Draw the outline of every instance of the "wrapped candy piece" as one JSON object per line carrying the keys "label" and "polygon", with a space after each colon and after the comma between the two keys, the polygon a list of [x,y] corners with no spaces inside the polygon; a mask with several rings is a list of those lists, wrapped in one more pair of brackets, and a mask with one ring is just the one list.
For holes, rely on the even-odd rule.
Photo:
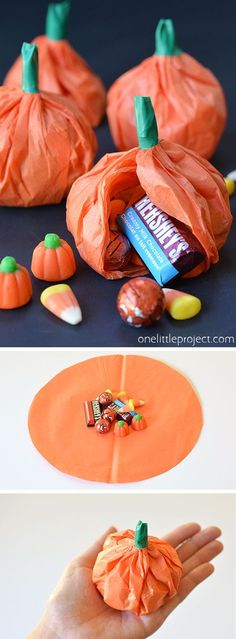
{"label": "wrapped candy piece", "polygon": [[110,270],[116,270],[124,268],[128,262],[130,258],[131,252],[131,247],[129,242],[127,238],[122,234],[111,231],[109,241],[106,249],[104,261],[105,269]]}
{"label": "wrapped candy piece", "polygon": [[76,105],[66,98],[49,93],[39,92],[38,87],[38,53],[36,45],[24,43],[22,47],[22,89],[0,88],[0,136],[1,140],[0,157],[0,206],[22,206],[26,207],[60,202],[67,194],[74,179],[91,168],[96,150],[96,138],[86,118]]}
{"label": "wrapped candy piece", "polygon": [[133,99],[135,95],[150,95],[158,121],[161,137],[189,148],[206,158],[210,158],[215,150],[225,127],[227,115],[226,103],[222,87],[211,71],[203,66],[188,54],[181,51],[176,44],[174,27],[172,21],[161,19],[157,25],[156,34],[156,49],[154,54],[116,80],[108,92],[108,103],[107,112],[111,133],[116,147],[121,150],[131,149],[137,145],[137,137],[133,106]]}
{"label": "wrapped candy piece", "polygon": [[102,551],[98,554],[93,571],[93,580],[107,605],[115,609],[130,611],[138,615],[143,615],[156,611],[177,593],[183,570],[182,564],[175,549],[166,541],[147,535],[147,524],[139,520],[135,531],[131,530],[120,531],[109,535],[105,541]]}
{"label": "wrapped candy piece", "polygon": [[[39,86],[41,90],[71,97],[86,114],[88,120],[93,127],[97,126],[101,120],[105,112],[106,100],[106,93],[105,88],[100,78],[95,74],[82,57],[78,55],[66,39],[66,34],[68,18],[70,9],[70,2],[64,1],[65,2],[49,4],[46,21],[46,31],[45,35],[38,36],[32,42],[38,46],[40,63],[39,76]],[[5,77],[4,84],[9,87],[21,87],[21,60],[19,56]]]}
{"label": "wrapped candy piece", "polygon": [[121,317],[125,321],[130,325],[136,327],[147,326],[155,324],[160,319],[165,309],[164,297],[162,289],[155,281],[148,278],[135,278],[130,281],[125,283],[120,290],[117,299],[117,307]]}
{"label": "wrapped candy piece", "polygon": [[159,140],[155,116],[150,98],[138,96],[135,100],[135,107],[139,147],[123,152],[107,154],[85,175],[76,180],[71,189],[67,201],[67,225],[72,234],[81,257],[94,269],[108,279],[114,279],[126,276],[137,276],[147,274],[147,269],[142,261],[133,261],[132,252],[128,263],[121,269],[112,270],[105,269],[105,254],[110,235],[110,201],[116,197],[125,201],[129,189],[128,207],[132,201],[132,190],[137,195],[137,186],[141,188],[155,206],[162,210],[174,220],[175,226],[179,224],[185,227],[200,244],[205,257],[197,267],[189,271],[189,275],[193,276],[209,269],[210,265],[218,262],[220,249],[226,241],[232,221],[227,190],[223,177],[210,163],[193,152],[168,140]]}

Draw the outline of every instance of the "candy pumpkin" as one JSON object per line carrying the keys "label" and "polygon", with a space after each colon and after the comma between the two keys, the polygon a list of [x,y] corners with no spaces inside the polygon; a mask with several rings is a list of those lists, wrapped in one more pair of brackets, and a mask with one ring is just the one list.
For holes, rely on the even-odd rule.
{"label": "candy pumpkin", "polygon": [[13,257],[8,256],[3,258],[0,264],[0,309],[12,309],[20,307],[28,303],[32,296],[32,286],[29,273],[25,267],[17,263]]}
{"label": "candy pumpkin", "polygon": [[116,422],[114,428],[114,434],[119,437],[124,437],[128,435],[129,435],[130,432],[129,425],[122,420],[120,420]]}
{"label": "candy pumpkin", "polygon": [[75,178],[85,172],[91,167],[96,149],[96,138],[86,118],[76,105],[64,97],[38,91],[38,54],[36,45],[24,43],[22,47],[22,89],[0,88],[0,136],[1,140],[0,157],[0,206],[33,206],[60,202],[67,194]]}
{"label": "candy pumpkin", "polygon": [[147,535],[147,524],[139,521],[135,531],[127,530],[114,533],[108,536],[104,543],[103,550],[99,553],[93,569],[93,581],[107,604],[113,608],[133,612],[137,615],[147,614],[156,611],[177,593],[183,570],[182,564],[175,549],[163,540]]}
{"label": "candy pumpkin", "polygon": [[220,139],[226,123],[227,114],[225,98],[222,87],[211,71],[204,67],[188,54],[181,51],[176,44],[174,28],[172,21],[161,19],[156,30],[156,49],[154,54],[116,80],[108,92],[108,103],[107,112],[111,133],[115,144],[119,150],[127,150],[137,145],[137,136],[133,105],[133,99],[135,95],[150,95],[158,120],[161,137],[189,148],[206,158],[211,157]]}
{"label": "candy pumpkin", "polygon": [[73,252],[69,244],[64,240],[60,238],[57,234],[50,233],[45,236],[44,241],[40,242],[33,251],[31,269],[35,277],[39,279],[51,282],[56,281],[64,281],[73,275],[76,270],[76,264]]}
{"label": "candy pumpkin", "polygon": [[155,116],[150,99],[146,97],[135,97],[135,107],[139,147],[123,152],[107,154],[85,175],[80,177],[72,186],[67,201],[67,225],[72,234],[81,257],[93,268],[108,279],[142,275],[148,272],[142,261],[133,260],[133,253],[128,263],[123,269],[110,271],[105,269],[104,258],[110,232],[109,223],[111,211],[111,203],[114,198],[125,200],[127,205],[138,199],[141,193],[145,193],[155,205],[186,226],[199,241],[205,253],[205,260],[190,273],[196,275],[208,269],[212,263],[219,262],[219,250],[225,242],[230,229],[232,218],[229,205],[229,198],[223,177],[211,164],[190,150],[167,140],[159,140]]}
{"label": "candy pumpkin", "polygon": [[[102,118],[105,112],[106,102],[106,93],[105,88],[100,78],[95,74],[82,57],[78,55],[66,39],[67,24],[70,8],[70,2],[65,2],[49,4],[46,19],[46,31],[45,35],[38,36],[32,42],[38,46],[40,63],[39,76],[39,85],[41,90],[71,97],[86,114],[88,120],[93,127],[98,125]],[[4,84],[10,87],[21,87],[21,59],[19,56],[5,77]]]}
{"label": "candy pumpkin", "polygon": [[141,414],[137,413],[137,414],[133,416],[131,424],[132,428],[137,431],[144,430],[147,426],[146,422],[144,418]]}

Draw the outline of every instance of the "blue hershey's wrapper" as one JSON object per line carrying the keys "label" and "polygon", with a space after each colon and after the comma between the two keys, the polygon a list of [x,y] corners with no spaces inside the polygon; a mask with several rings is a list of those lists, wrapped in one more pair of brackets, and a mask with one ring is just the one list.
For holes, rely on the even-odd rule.
{"label": "blue hershey's wrapper", "polygon": [[162,286],[178,275],[190,271],[205,258],[204,250],[198,241],[192,234],[190,230],[183,224],[172,218],[153,204],[147,196],[145,196],[135,203],[117,217],[117,221],[121,229],[128,239],[158,283]]}

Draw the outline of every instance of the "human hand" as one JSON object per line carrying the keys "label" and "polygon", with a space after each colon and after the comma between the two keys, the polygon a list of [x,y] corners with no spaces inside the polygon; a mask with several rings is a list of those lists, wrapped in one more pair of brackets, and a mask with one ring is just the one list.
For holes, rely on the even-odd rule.
{"label": "human hand", "polygon": [[70,563],[49,600],[45,614],[39,627],[30,635],[29,639],[95,639],[145,639],[159,629],[166,619],[173,611],[192,591],[196,587],[213,573],[214,568],[210,562],[223,550],[223,545],[217,540],[221,533],[220,529],[216,527],[210,527],[204,530],[197,524],[191,523],[179,527],[164,537],[166,541],[176,548],[183,565],[183,574],[178,593],[156,612],[139,617],[129,612],[117,611],[106,605],[92,581],[92,573],[94,564],[108,534],[115,532],[116,528],[111,528],[85,552],[76,559]]}

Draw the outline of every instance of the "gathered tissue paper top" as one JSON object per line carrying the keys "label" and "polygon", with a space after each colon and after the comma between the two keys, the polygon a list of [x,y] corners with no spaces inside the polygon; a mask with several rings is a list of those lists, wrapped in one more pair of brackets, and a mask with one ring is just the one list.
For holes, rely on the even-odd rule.
{"label": "gathered tissue paper top", "polygon": [[176,44],[174,26],[172,20],[161,19],[157,25],[155,53],[117,79],[108,92],[108,103],[107,112],[111,133],[116,147],[120,150],[126,150],[137,146],[137,136],[133,105],[133,99],[135,95],[147,95],[151,98],[157,118],[161,137],[191,149],[203,157],[210,158],[213,154],[221,137],[226,124],[227,114],[226,102],[223,90],[219,82],[212,72],[179,48]]}
{"label": "gathered tissue paper top", "polygon": [[[41,90],[58,94],[72,98],[79,107],[85,114],[92,127],[98,126],[105,112],[106,102],[106,91],[101,79],[95,74],[86,62],[73,48],[66,39],[67,26],[70,9],[70,2],[66,0],[58,3],[50,3],[48,7],[46,22],[46,33],[35,38],[32,42],[37,45],[39,52],[39,59],[40,63],[39,74],[39,86]],[[10,87],[21,87],[21,82],[22,66],[20,57],[19,56],[5,77],[4,84]]]}
{"label": "gathered tissue paper top", "polygon": [[0,136],[1,140],[0,157],[0,206],[8,206],[25,207],[58,203],[67,195],[72,184],[77,177],[91,168],[97,146],[96,137],[86,117],[79,107],[68,98],[38,90],[38,51],[36,45],[24,43],[22,47],[22,88],[9,88],[4,86],[0,88]]}

